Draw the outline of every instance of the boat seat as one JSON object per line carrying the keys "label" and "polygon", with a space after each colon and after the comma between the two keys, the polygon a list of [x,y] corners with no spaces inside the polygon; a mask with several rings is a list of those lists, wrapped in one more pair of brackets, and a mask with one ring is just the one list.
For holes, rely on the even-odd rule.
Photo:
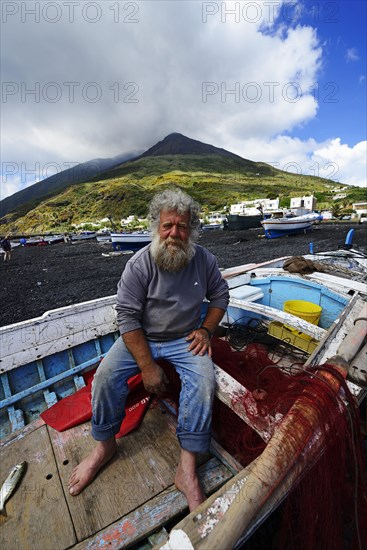
{"label": "boat seat", "polygon": [[238,299],[252,302],[261,299],[264,295],[262,290],[255,286],[247,285],[243,285],[229,290],[231,300],[232,299]]}

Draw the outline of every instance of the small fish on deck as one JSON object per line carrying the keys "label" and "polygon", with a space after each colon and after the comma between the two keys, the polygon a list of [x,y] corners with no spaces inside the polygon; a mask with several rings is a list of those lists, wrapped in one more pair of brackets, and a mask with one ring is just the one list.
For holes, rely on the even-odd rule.
{"label": "small fish on deck", "polygon": [[10,472],[7,478],[3,484],[1,488],[0,499],[0,513],[3,514],[5,513],[5,504],[12,494],[16,488],[26,470],[27,462],[23,461],[15,466]]}

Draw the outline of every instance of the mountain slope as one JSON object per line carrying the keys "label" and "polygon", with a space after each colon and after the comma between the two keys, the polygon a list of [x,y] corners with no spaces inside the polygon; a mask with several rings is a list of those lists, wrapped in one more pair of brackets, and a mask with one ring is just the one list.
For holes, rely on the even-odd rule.
{"label": "mountain slope", "polygon": [[228,151],[187,137],[179,133],[172,133],[150,148],[139,157],[137,158],[142,158],[150,156],[179,155],[187,154],[200,155],[207,155],[212,154],[225,156],[243,161],[242,157]]}
{"label": "mountain slope", "polygon": [[[74,225],[84,222],[92,222],[107,217],[112,218],[117,226],[120,219],[132,215],[142,217],[146,215],[148,202],[155,192],[174,185],[186,190],[201,204],[204,210],[221,210],[231,204],[256,198],[279,197],[284,201],[295,195],[317,194],[319,209],[324,201],[331,201],[331,188],[336,184],[329,180],[307,175],[294,174],[276,169],[265,163],[251,161],[229,152],[178,134],[171,134],[138,157],[116,165],[112,168],[75,185],[70,184],[59,192],[53,192],[52,196],[23,203],[0,220],[0,232],[27,233],[36,233],[70,231]],[[350,193],[356,193],[353,187]]]}
{"label": "mountain slope", "polygon": [[[28,187],[0,201],[0,218],[14,210],[19,208],[24,212],[34,207],[47,197],[57,194],[61,192],[70,186],[90,179],[114,166],[120,165],[124,161],[130,159],[131,155],[121,154],[113,158],[109,158],[105,159],[101,158],[91,160],[60,172]],[[30,203],[28,209],[26,203]]]}

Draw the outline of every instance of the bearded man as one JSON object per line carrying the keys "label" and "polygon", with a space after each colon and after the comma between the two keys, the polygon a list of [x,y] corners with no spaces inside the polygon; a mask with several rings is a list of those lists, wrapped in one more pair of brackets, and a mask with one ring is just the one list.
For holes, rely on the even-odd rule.
{"label": "bearded man", "polygon": [[[215,382],[210,339],[226,310],[229,300],[228,286],[222,277],[215,258],[210,252],[195,243],[199,225],[199,205],[189,196],[180,190],[167,190],[155,195],[150,205],[149,216],[153,236],[152,243],[139,251],[128,261],[118,284],[117,301],[117,320],[121,336],[112,347],[99,367],[94,378],[92,396],[92,435],[97,443],[91,454],[75,468],[69,482],[69,492],[76,496],[92,481],[99,469],[111,459],[116,450],[115,438],[124,417],[125,402],[128,394],[128,378],[140,372],[146,391],[160,395],[164,392],[167,381],[163,370],[155,361],[162,357],[172,363],[182,382],[179,401],[178,423],[176,432],[181,449],[180,459],[175,478],[175,486],[186,496],[190,512],[206,499],[196,473],[196,454],[209,450],[211,434],[211,421]],[[201,324],[202,304],[205,297],[209,301],[205,318]]]}

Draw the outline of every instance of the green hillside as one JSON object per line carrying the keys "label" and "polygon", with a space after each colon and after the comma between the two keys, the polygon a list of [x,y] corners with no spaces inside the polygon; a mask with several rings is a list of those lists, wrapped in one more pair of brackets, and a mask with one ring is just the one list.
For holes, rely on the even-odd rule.
{"label": "green hillside", "polygon": [[[120,219],[130,215],[145,216],[148,202],[156,191],[174,185],[186,190],[200,203],[205,210],[221,210],[232,203],[258,198],[279,197],[286,202],[290,197],[313,194],[317,197],[319,208],[331,202],[331,189],[335,187],[335,182],[317,177],[294,174],[275,169],[264,163],[257,163],[235,156],[231,157],[218,154],[178,154],[176,155],[148,156],[124,163],[94,180],[72,185],[64,191],[38,203],[28,202],[1,219],[1,233],[36,233],[68,231],[73,224],[96,221],[108,216],[118,223]],[[362,200],[363,196],[359,188],[351,187],[347,197],[352,201]]]}

